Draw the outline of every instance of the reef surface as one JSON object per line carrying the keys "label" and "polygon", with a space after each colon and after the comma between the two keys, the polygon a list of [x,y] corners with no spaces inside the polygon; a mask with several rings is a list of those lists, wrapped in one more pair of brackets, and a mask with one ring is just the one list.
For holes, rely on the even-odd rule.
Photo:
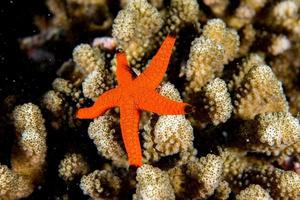
{"label": "reef surface", "polygon": [[[8,89],[0,99],[0,200],[29,199],[85,199],[106,200],[111,199],[158,200],[193,199],[229,199],[248,200],[286,199],[293,200],[300,199],[300,59],[300,0],[241,0],[237,1],[221,0],[122,0],[118,1],[100,0],[45,0],[49,15],[38,14],[32,19],[39,32],[19,40],[19,47],[34,65],[32,72],[48,77],[49,84],[40,87],[34,96],[29,93],[26,97]],[[162,95],[177,102],[186,102],[195,106],[195,112],[187,115],[159,115],[147,112],[142,112],[139,131],[144,164],[138,168],[129,166],[126,152],[121,138],[119,109],[115,108],[93,120],[78,120],[75,114],[79,108],[89,106],[104,92],[116,86],[116,48],[122,48],[125,52],[132,71],[137,76],[145,69],[162,42],[168,34],[176,35],[176,42],[166,75],[157,90]],[[27,82],[24,87],[38,88],[33,82]]]}

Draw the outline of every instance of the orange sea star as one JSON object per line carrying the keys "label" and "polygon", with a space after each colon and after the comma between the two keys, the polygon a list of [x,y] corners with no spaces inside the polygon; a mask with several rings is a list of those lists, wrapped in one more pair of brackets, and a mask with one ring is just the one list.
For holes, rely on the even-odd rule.
{"label": "orange sea star", "polygon": [[120,121],[123,141],[124,141],[130,165],[136,166],[138,167],[142,165],[142,153],[138,134],[139,128],[140,110],[143,110],[159,114],[168,115],[186,114],[192,110],[190,105],[186,103],[173,101],[159,94],[156,90],[156,88],[160,83],[167,69],[170,58],[175,41],[175,37],[168,35],[146,69],[136,79],[132,74],[127,61],[125,53],[121,50],[117,50],[117,69],[116,73],[118,82],[118,86],[102,94],[96,101],[92,107],[79,109],[77,113],[77,118],[84,119],[88,119],[95,118],[105,113],[109,109],[115,107],[120,107]]}

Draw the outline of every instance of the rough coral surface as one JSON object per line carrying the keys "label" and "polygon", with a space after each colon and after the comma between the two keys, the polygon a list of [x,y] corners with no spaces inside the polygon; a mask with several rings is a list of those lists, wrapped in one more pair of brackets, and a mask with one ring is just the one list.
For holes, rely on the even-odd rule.
{"label": "rough coral surface", "polygon": [[[300,166],[300,6],[299,0],[202,0],[122,0],[118,1],[96,0],[46,0],[44,6],[35,14],[32,24],[24,24],[26,35],[34,23],[34,35],[22,38],[23,32],[17,37],[22,53],[22,57],[11,55],[16,60],[20,60],[20,66],[9,65],[0,68],[15,72],[10,76],[0,73],[0,136],[0,200],[19,199],[111,199],[115,200],[144,199],[220,199],[278,199],[299,200],[300,196],[299,180]],[[136,103],[130,105],[137,110],[133,118],[132,111],[125,114],[117,107],[92,120],[83,120],[76,118],[78,109],[91,106],[96,100],[98,106],[107,108],[107,102],[115,102],[116,98],[95,100],[111,89],[122,87],[122,80],[137,79],[141,74],[145,82],[137,88],[132,87],[121,95],[131,98],[138,96],[137,102],[145,102],[157,109],[170,111],[166,104],[150,95],[147,89],[157,83],[152,91],[178,103],[186,102],[192,106],[185,111],[194,111],[186,115],[173,115],[169,113],[142,112]],[[120,121],[127,124],[126,132],[127,144],[133,141],[140,141],[141,152],[135,149],[130,153],[138,155],[140,167],[129,166],[126,153],[126,142],[122,142]],[[159,47],[166,38],[175,45],[155,56]],[[124,71],[119,73],[117,60],[119,55],[123,67]],[[142,75],[151,66],[156,66],[155,71]],[[45,2],[41,1],[29,9],[33,11]],[[34,5],[29,1],[25,1],[23,7]],[[11,0],[12,5],[21,5]],[[4,54],[1,64],[7,59]],[[99,113],[87,112],[86,115]],[[164,65],[157,61],[164,61]]]}
{"label": "rough coral surface", "polygon": [[119,44],[121,48],[125,50],[128,60],[130,64],[135,64],[138,62],[154,48],[156,44],[153,44],[154,34],[157,33],[162,26],[163,25],[163,21],[161,16],[157,9],[145,0],[131,0],[122,11],[120,11],[114,21],[113,27],[112,34]]}
{"label": "rough coral surface", "polygon": [[0,182],[1,180],[0,187],[0,195],[1,199],[5,200],[16,199],[20,199],[20,198],[28,196],[32,191],[32,186],[29,182],[29,181],[18,175],[12,171],[6,166],[1,164],[0,169]]}
{"label": "rough coral surface", "polygon": [[140,168],[137,171],[137,187],[136,194],[134,194],[133,199],[136,200],[142,200],[146,199],[153,200],[163,199],[170,200],[175,200],[174,190],[173,190],[169,177],[167,173],[161,170],[150,165],[145,164]]}
{"label": "rough coral surface", "polygon": [[231,101],[230,95],[229,93],[225,82],[219,78],[216,78],[208,83],[208,84],[204,86],[203,91],[203,101],[205,105],[205,109],[206,109],[211,120],[214,125],[218,125],[219,123],[223,123],[227,121],[230,118],[233,107]]}
{"label": "rough coral surface", "polygon": [[46,130],[44,124],[44,119],[38,106],[31,103],[16,106],[12,113],[14,121],[14,125],[16,130],[16,136],[19,142],[14,147],[12,154],[11,165],[11,170],[5,165],[0,165],[0,199],[18,199],[26,197],[32,193],[35,185],[40,182],[43,176],[43,169],[45,165],[47,148],[46,143]]}
{"label": "rough coral surface", "polygon": [[[154,140],[155,148],[159,153],[162,156],[170,155],[178,153],[182,151],[186,151],[193,146],[193,139],[194,139],[192,126],[191,126],[190,122],[186,119],[184,115],[180,115],[176,116],[172,115],[165,115],[159,117],[155,125],[154,130]],[[160,90],[160,94],[174,100],[178,101],[182,101],[180,97],[179,93],[174,86],[169,83],[165,84]]]}
{"label": "rough coral surface", "polygon": [[104,55],[99,48],[95,47],[91,47],[90,45],[86,44],[81,44],[76,47],[73,51],[73,59],[77,65],[80,65],[84,79],[82,86],[82,91],[84,96],[88,98],[95,99],[101,94],[112,87],[113,81],[109,76],[109,71],[105,68],[105,64]]}
{"label": "rough coral surface", "polygon": [[256,200],[270,200],[272,199],[267,191],[262,188],[258,185],[255,185],[253,184],[251,185],[240,192],[236,197],[237,200],[246,200],[251,199]]}
{"label": "rough coral surface", "polygon": [[116,199],[116,197],[119,192],[120,188],[121,180],[111,172],[106,170],[97,170],[81,178],[80,186],[84,193],[85,194],[90,196],[94,199]]}
{"label": "rough coral surface", "polygon": [[240,86],[237,90],[235,97],[236,100],[234,101],[235,107],[234,111],[237,117],[244,119],[252,119],[255,115],[267,112],[282,112],[288,110],[288,104],[284,95],[282,85],[277,79],[275,75],[270,67],[266,65],[253,66],[245,76]]}
{"label": "rough coral surface", "polygon": [[203,34],[192,42],[188,61],[187,62],[186,73],[188,84],[186,88],[187,92],[196,92],[200,91],[203,86],[212,79],[216,77],[221,76],[224,66],[228,61],[233,59],[236,55],[238,50],[239,44],[239,37],[235,30],[227,28],[225,23],[219,19],[211,19],[204,27]]}
{"label": "rough coral surface", "polygon": [[88,165],[81,154],[77,154],[73,153],[74,154],[69,154],[65,155],[65,158],[60,162],[59,169],[59,175],[66,181],[72,181],[75,177],[76,176],[85,175],[88,171]]}
{"label": "rough coral surface", "polygon": [[13,112],[14,122],[16,129],[18,140],[18,144],[15,148],[13,154],[12,165],[12,169],[19,174],[30,177],[29,180],[33,182],[38,181],[43,172],[43,168],[45,164],[46,160],[46,154],[47,150],[46,141],[46,137],[47,135],[43,117],[41,111],[38,106],[31,103],[23,104],[24,105],[17,106]]}
{"label": "rough coral surface", "polygon": [[116,165],[120,165],[122,166],[127,165],[126,155],[124,150],[120,145],[114,138],[114,133],[115,131],[112,126],[112,122],[109,117],[110,116],[104,116],[97,119],[95,119],[90,125],[88,131],[90,137],[93,141],[97,148],[97,149],[101,155],[108,159],[111,159]]}
{"label": "rough coral surface", "polygon": [[[188,188],[191,190],[196,190],[194,199],[195,198],[206,198],[210,196],[214,193],[214,191],[218,186],[220,182],[223,168],[223,162],[221,158],[212,154],[208,154],[206,157],[202,157],[199,161],[193,162],[188,163],[187,168],[187,175],[196,182],[196,188]],[[192,183],[190,187],[193,187]]]}
{"label": "rough coral surface", "polygon": [[277,113],[266,113],[255,116],[257,117],[252,121],[248,121],[245,125],[240,132],[240,136],[245,139],[247,143],[246,145],[251,149],[255,151],[262,152],[277,154],[284,148],[291,145],[300,140],[300,127],[298,119],[294,118],[290,113],[279,112]]}

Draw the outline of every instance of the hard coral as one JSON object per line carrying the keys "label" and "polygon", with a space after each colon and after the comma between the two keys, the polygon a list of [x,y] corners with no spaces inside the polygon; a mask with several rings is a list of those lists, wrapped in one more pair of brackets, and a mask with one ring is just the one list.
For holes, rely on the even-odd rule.
{"label": "hard coral", "polygon": [[[31,93],[22,97],[13,90],[4,92],[9,94],[0,105],[0,199],[16,199],[25,198],[33,193],[29,198],[56,199],[77,198],[106,199],[293,199],[299,199],[299,182],[300,156],[299,127],[300,95],[299,78],[300,71],[299,0],[268,1],[264,0],[242,0],[238,1],[218,0],[124,0],[118,1],[96,0],[46,0],[51,15],[37,16],[34,21],[41,33],[21,39],[20,46],[35,63],[37,70],[54,78],[46,92],[39,86],[35,94],[44,94],[41,98]],[[139,120],[129,112],[125,116],[127,144],[134,140],[141,142],[141,152],[134,148],[130,155],[139,152],[139,164],[145,163],[137,169],[128,165],[125,149],[120,137],[119,119],[120,109],[116,108],[91,122],[76,119],[77,108],[90,106],[96,98],[116,86],[116,75],[122,84],[129,78],[136,79],[143,75],[145,82],[139,84],[138,101],[144,100],[158,110],[170,110],[167,105],[142,89],[154,86],[152,91],[182,104],[182,98],[195,106],[195,112],[186,116],[167,113],[141,113]],[[153,57],[159,45],[166,37],[175,47]],[[32,103],[24,104],[13,109],[17,104],[29,101],[39,103],[41,110]],[[156,66],[154,73],[140,73],[152,66]],[[107,108],[106,100],[100,99],[97,105]],[[136,89],[132,92],[124,92],[123,96],[136,96]],[[124,68],[121,74],[118,70],[116,59]],[[14,133],[11,121],[15,122],[16,137],[8,133]],[[73,48],[73,56],[62,62],[71,54],[67,50]],[[47,188],[54,183],[58,187],[54,190]],[[50,134],[47,144],[45,126]],[[54,170],[62,179],[52,176]],[[25,78],[20,87],[28,85]],[[157,76],[149,76],[158,72],[164,72]],[[125,76],[120,76],[124,71],[129,73]],[[172,52],[171,63],[167,61]],[[132,132],[131,123],[136,124]],[[126,57],[131,65],[126,65]],[[90,110],[87,115],[96,113]],[[169,65],[169,70],[162,71]]]}
{"label": "hard coral", "polygon": [[220,123],[224,123],[230,118],[233,107],[231,101],[230,95],[227,88],[225,81],[219,78],[215,78],[215,79],[211,81],[206,85],[204,87],[202,93],[203,91],[203,97],[204,107],[207,111],[210,119],[214,125],[218,125]]}
{"label": "hard coral", "polygon": [[83,95],[88,98],[95,99],[101,94],[112,87],[113,83],[113,80],[111,76],[109,76],[109,71],[105,67],[105,63],[103,51],[102,53],[99,48],[95,47],[91,47],[90,45],[86,44],[81,44],[76,47],[73,51],[73,59],[77,65],[79,65],[82,70],[83,80],[82,87]]}
{"label": "hard coral", "polygon": [[105,200],[114,199],[118,199],[117,196],[120,190],[120,188],[121,180],[111,172],[106,170],[97,170],[81,178],[80,186],[84,193],[84,194],[88,195],[94,199]]}
{"label": "hard coral", "polygon": [[31,103],[27,103],[16,107],[13,112],[14,123],[16,130],[16,135],[18,142],[14,147],[12,155],[11,165],[12,169],[8,169],[8,167],[4,165],[0,165],[0,199],[18,199],[26,197],[32,193],[35,185],[41,182],[44,167],[47,148],[46,143],[46,130],[44,124],[44,120],[39,107]]}
{"label": "hard coral", "polygon": [[246,200],[250,199],[257,200],[272,200],[272,199],[267,191],[260,187],[259,185],[251,184],[251,185],[240,192],[236,197],[237,200]]}
{"label": "hard coral", "polygon": [[237,31],[227,28],[222,20],[218,19],[211,19],[204,27],[203,34],[192,42],[189,57],[187,64],[186,74],[188,82],[186,89],[187,93],[199,92],[204,85],[214,78],[222,75],[224,65],[234,58],[237,54],[238,49],[239,45],[239,37],[236,32]]}
{"label": "hard coral", "polygon": [[111,159],[115,165],[120,166],[126,166],[127,164],[125,151],[124,150],[115,138],[114,134],[115,130],[114,130],[112,125],[113,125],[111,118],[108,116],[104,116],[97,119],[95,119],[90,125],[88,130],[89,136],[93,141],[96,146],[99,153],[103,156],[108,159]]}
{"label": "hard coral", "polygon": [[269,66],[261,64],[263,65],[258,65],[251,68],[245,76],[240,86],[235,94],[235,99],[234,103],[235,107],[234,112],[237,117],[243,119],[253,119],[255,115],[267,112],[283,112],[288,110],[288,104],[284,95],[282,86],[281,82],[279,82]]}
{"label": "hard coral", "polygon": [[173,189],[168,175],[166,172],[162,171],[158,168],[156,168],[150,165],[145,164],[140,168],[137,171],[137,181],[138,181],[136,193],[133,197],[134,200],[144,200],[142,199],[155,200],[161,199],[170,200],[175,200],[174,190]]}
{"label": "hard coral", "polygon": [[239,133],[240,137],[245,141],[243,143],[251,150],[260,152],[264,152],[268,154],[279,154],[279,152],[288,146],[300,140],[300,128],[299,121],[295,118],[289,113],[284,113],[281,112],[277,113],[266,113],[257,115],[253,121],[248,121]]}
{"label": "hard coral", "polygon": [[[265,167],[264,169],[260,170],[256,168],[250,169],[252,170],[245,171],[239,179],[239,184],[242,185],[247,185],[252,182],[260,185],[264,188],[270,191],[270,195],[272,198],[281,199],[297,199],[300,195],[300,188],[299,183],[300,179],[300,175],[295,172],[291,171],[284,171],[277,169],[273,169],[269,167]],[[270,189],[273,188],[272,190]]]}
{"label": "hard coral", "polygon": [[232,16],[228,17],[228,24],[233,27],[238,29],[246,25],[247,24],[251,23],[257,13],[266,5],[267,1],[268,0],[242,0]]}
{"label": "hard coral", "polygon": [[201,26],[200,25],[198,21],[199,10],[199,6],[196,0],[172,0],[170,4],[170,8],[168,10],[164,20],[165,20],[164,29],[163,31],[167,33],[179,33],[183,28],[189,24],[190,24],[194,25],[197,30],[197,26]]}
{"label": "hard coral", "polygon": [[33,186],[31,185],[29,180],[25,179],[12,171],[6,166],[4,165],[0,165],[0,195],[1,199],[6,200],[20,199],[29,195],[33,192]]}
{"label": "hard coral", "polygon": [[[159,117],[154,127],[154,140],[155,148],[159,153],[162,156],[170,155],[175,154],[182,151],[186,151],[193,146],[193,139],[194,139],[192,126],[191,126],[190,122],[186,119],[184,115],[180,115],[176,116],[172,115],[165,115]],[[182,101],[180,97],[179,93],[171,84],[167,83],[168,84],[163,85],[159,93],[173,100]]]}
{"label": "hard coral", "polygon": [[73,181],[75,176],[84,175],[88,172],[88,165],[81,154],[71,153],[73,154],[66,154],[63,160],[62,159],[59,165],[59,176],[63,178],[66,181]]}
{"label": "hard coral", "polygon": [[154,41],[155,35],[163,25],[163,20],[157,9],[150,4],[145,0],[131,0],[124,9],[120,11],[114,21],[112,33],[113,37],[117,40],[119,46],[125,50],[127,58],[130,64],[135,64],[140,61],[146,55],[148,55],[151,50],[153,50],[156,44],[152,42]]}
{"label": "hard coral", "polygon": [[221,158],[212,154],[208,154],[206,157],[202,157],[199,161],[193,162],[189,162],[187,165],[187,170],[186,172],[188,177],[194,182],[195,182],[195,185],[191,184],[191,186],[187,185],[187,190],[191,192],[191,195],[193,198],[202,199],[206,198],[210,196],[214,193],[214,191],[218,186],[220,182],[223,168],[223,162]]}

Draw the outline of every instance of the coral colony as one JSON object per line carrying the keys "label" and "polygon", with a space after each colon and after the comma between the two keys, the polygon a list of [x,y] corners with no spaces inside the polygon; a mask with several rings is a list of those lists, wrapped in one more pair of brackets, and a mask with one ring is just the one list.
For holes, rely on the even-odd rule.
{"label": "coral colony", "polygon": [[[107,0],[47,0],[47,6],[53,15],[50,19],[37,16],[35,22],[41,33],[21,39],[20,46],[25,51],[42,48],[47,44],[60,40],[69,44],[74,48],[72,58],[62,63],[57,63],[57,76],[44,94],[35,101],[18,104],[18,96],[8,96],[1,104],[7,115],[1,116],[1,127],[14,126],[15,135],[9,164],[0,163],[0,200],[11,200],[29,197],[33,199],[39,190],[49,191],[49,180],[57,184],[57,188],[47,193],[47,199],[74,199],[74,192],[78,199],[123,199],[146,200],[203,199],[226,199],[249,200],[285,199],[294,200],[300,199],[300,86],[300,2],[296,0],[273,1],[269,0],[240,0],[237,4],[227,0],[121,0],[113,5]],[[91,35],[83,41],[77,38],[82,30]],[[56,143],[69,147],[55,150]],[[66,140],[49,141],[59,135]],[[191,109],[190,105],[195,106],[194,112],[184,115]],[[6,137],[1,134],[0,139]]]}

